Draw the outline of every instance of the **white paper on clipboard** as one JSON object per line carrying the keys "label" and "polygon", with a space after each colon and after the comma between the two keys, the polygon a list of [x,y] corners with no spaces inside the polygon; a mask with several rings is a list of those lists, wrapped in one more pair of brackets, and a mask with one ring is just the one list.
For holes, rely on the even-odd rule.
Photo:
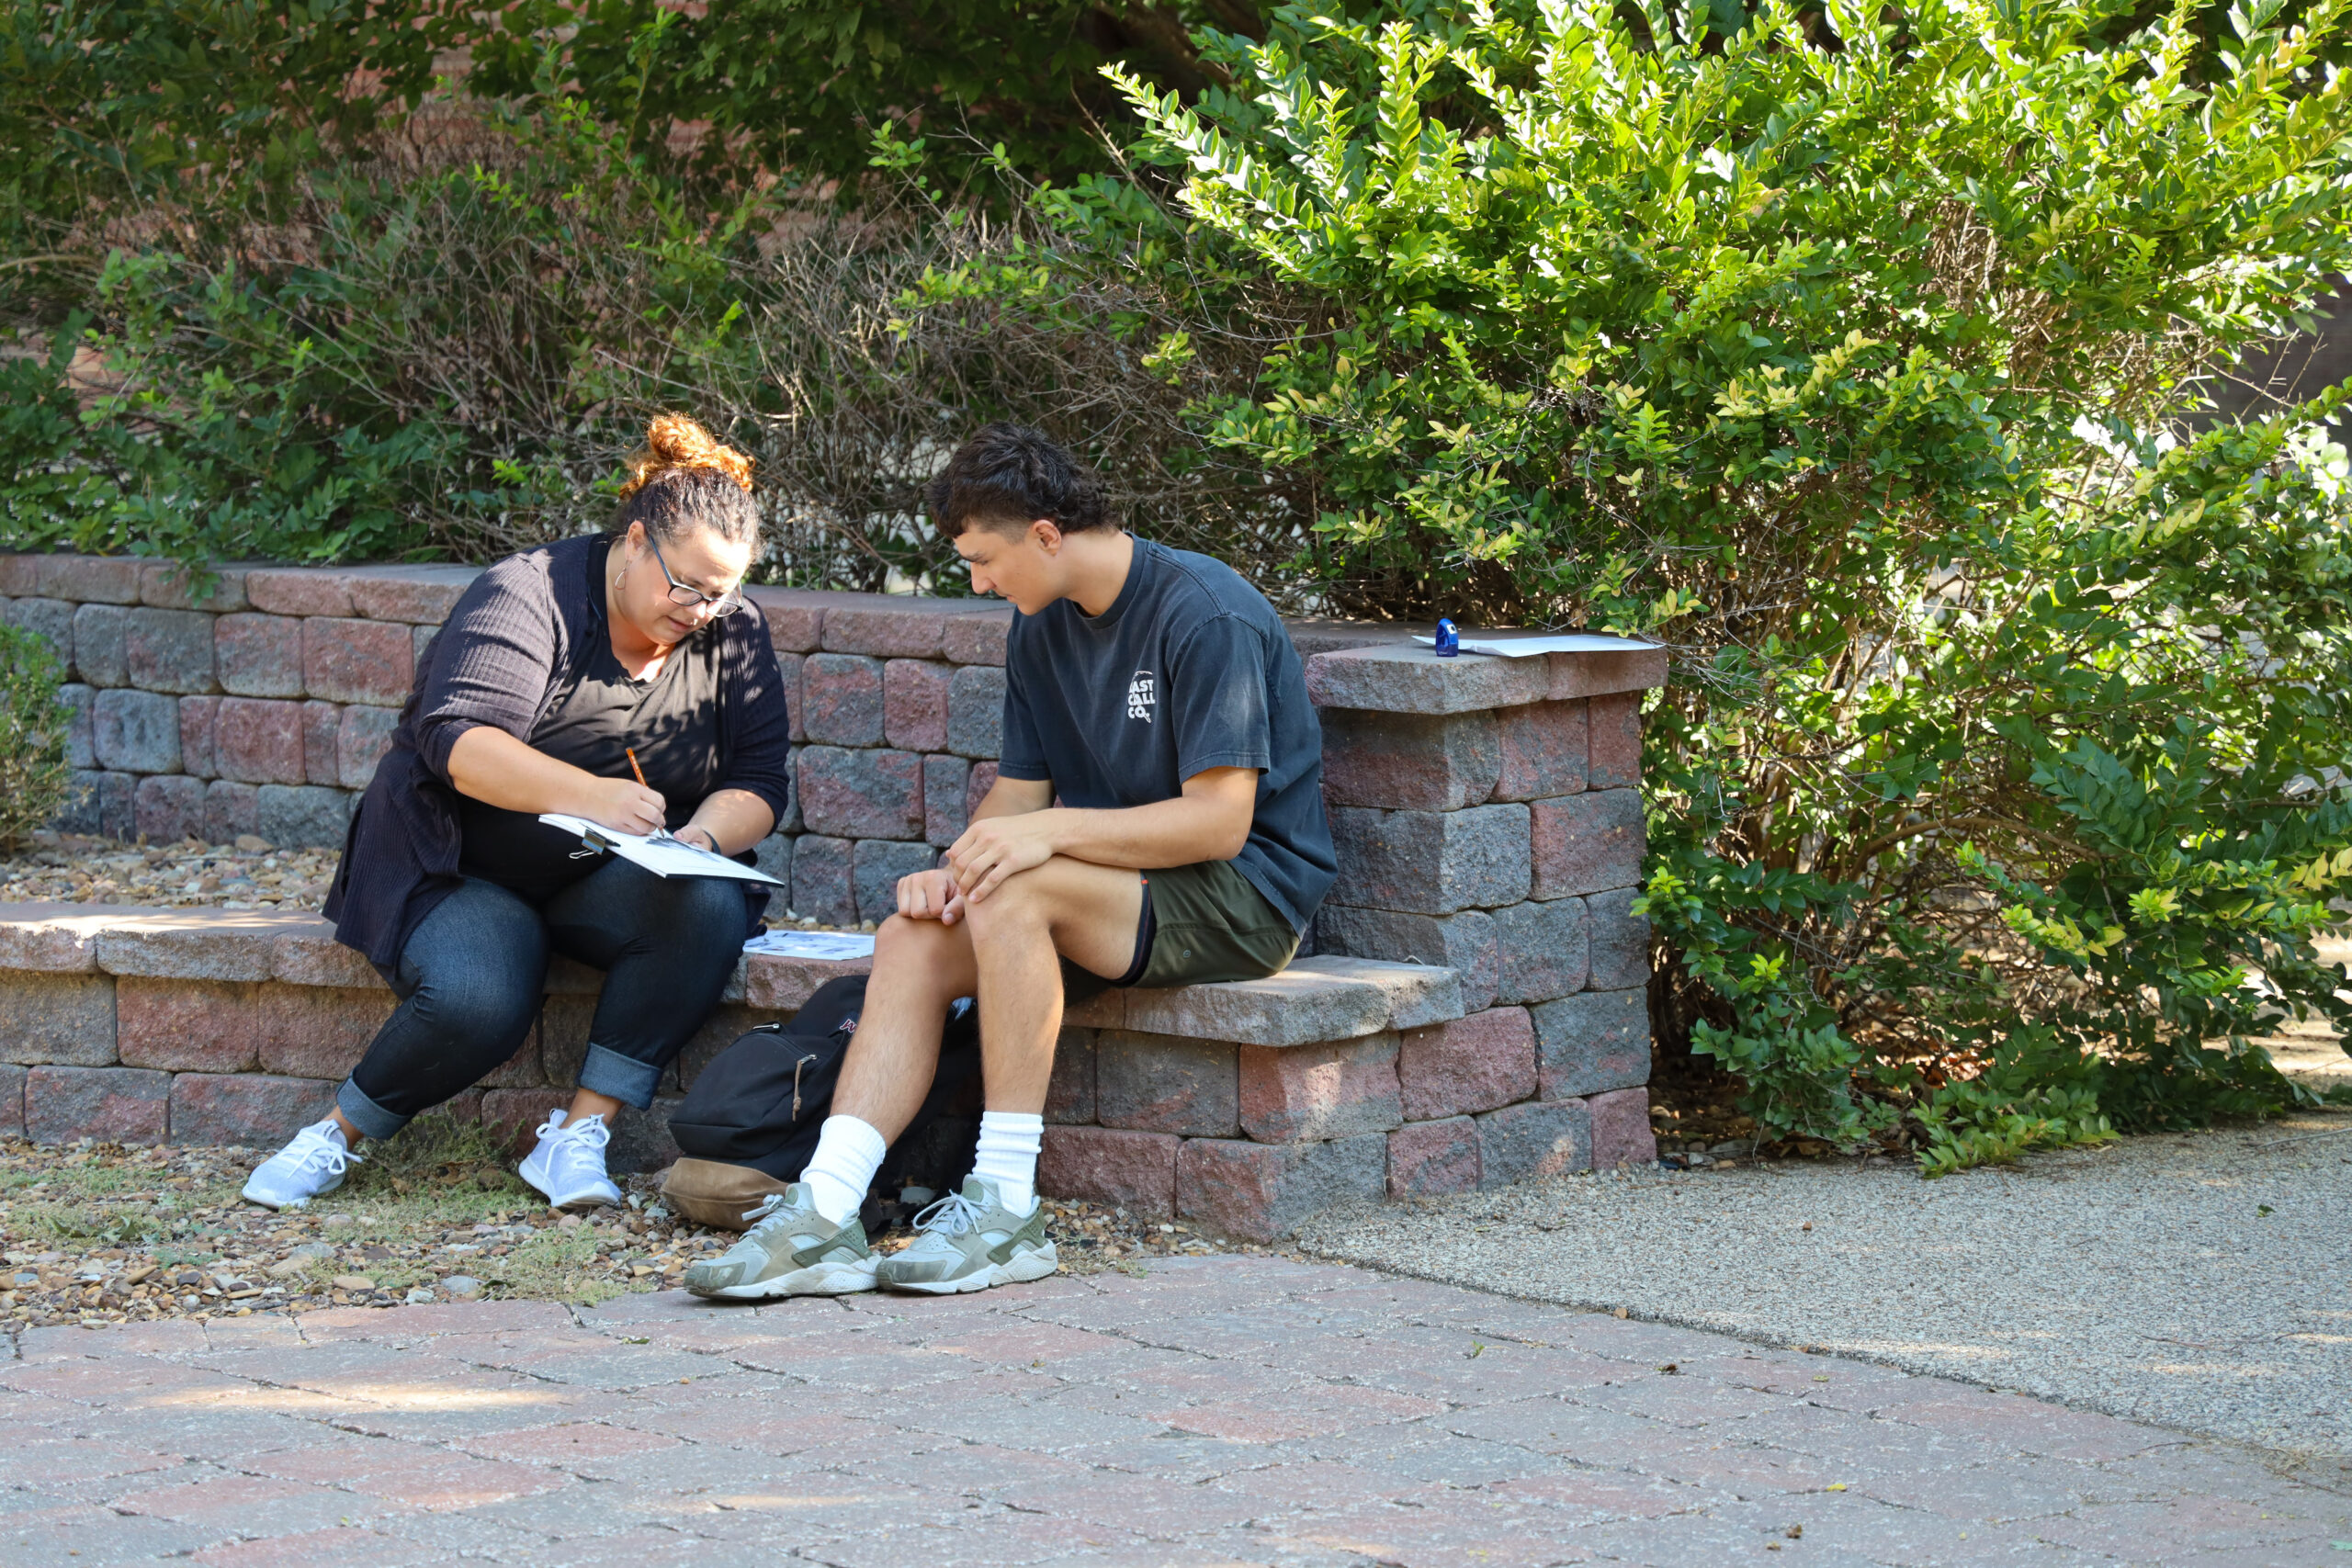
{"label": "white paper on clipboard", "polygon": [[538,820],[568,832],[577,833],[586,844],[605,851],[664,877],[685,875],[725,877],[779,886],[786,886],[778,879],[756,869],[667,835],[639,836],[617,831],[573,816],[551,813],[539,815]]}

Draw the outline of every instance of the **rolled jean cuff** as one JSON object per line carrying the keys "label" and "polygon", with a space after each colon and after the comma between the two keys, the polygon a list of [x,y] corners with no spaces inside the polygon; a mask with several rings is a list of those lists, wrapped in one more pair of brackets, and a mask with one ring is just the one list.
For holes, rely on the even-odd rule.
{"label": "rolled jean cuff", "polygon": [[384,1108],[357,1088],[353,1080],[346,1078],[336,1091],[336,1108],[366,1137],[378,1140],[389,1139],[400,1132],[409,1122],[410,1118]]}
{"label": "rolled jean cuff", "polygon": [[577,1085],[581,1089],[618,1100],[641,1111],[650,1108],[662,1068],[592,1043],[587,1047]]}

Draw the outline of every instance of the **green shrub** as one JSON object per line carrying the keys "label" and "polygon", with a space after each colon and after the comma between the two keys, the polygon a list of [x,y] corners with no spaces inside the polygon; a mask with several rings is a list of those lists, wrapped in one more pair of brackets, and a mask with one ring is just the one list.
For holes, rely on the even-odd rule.
{"label": "green shrub", "polygon": [[47,644],[32,633],[0,625],[0,851],[13,851],[28,834],[50,822],[67,803],[72,785],[66,753],[66,739],[74,713],[61,696],[62,671]]}
{"label": "green shrub", "polygon": [[1291,479],[1316,505],[1293,562],[1340,608],[1640,633],[1673,647],[1673,681],[1646,719],[1651,850],[1646,903],[1667,974],[1658,1032],[1737,1071],[1767,1134],[1923,1146],[1932,1169],[2037,1145],[2290,1103],[2296,1092],[2247,1043],[2277,1011],[2352,1016],[2311,942],[2352,885],[2352,540],[2344,454],[2315,433],[2347,400],[2342,388],[2268,423],[2193,435],[2200,374],[2295,322],[2352,261],[2352,111],[2326,56],[2343,45],[2342,5],[2134,17],[2112,3],[1998,6],[1939,0],[1913,7],[1400,6],[1377,25],[1287,10],[1266,43],[1211,42],[1236,85],[1189,105],[1124,76],[1148,171],[1042,194],[1052,241],[988,276],[934,278],[924,298],[958,310],[978,293],[1033,312],[1113,285],[1151,303],[1124,322],[1136,351],[1171,362],[1211,332],[1271,341],[1263,376],[1239,393],[1203,389],[1190,419],[1214,446]]}

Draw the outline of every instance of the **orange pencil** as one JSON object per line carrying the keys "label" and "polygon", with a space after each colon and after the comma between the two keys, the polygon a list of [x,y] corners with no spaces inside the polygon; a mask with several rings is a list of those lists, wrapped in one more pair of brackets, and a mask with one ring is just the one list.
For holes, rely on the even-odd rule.
{"label": "orange pencil", "polygon": [[625,748],[625,751],[638,783],[643,787],[650,788],[649,784],[636,756],[633,748]]}

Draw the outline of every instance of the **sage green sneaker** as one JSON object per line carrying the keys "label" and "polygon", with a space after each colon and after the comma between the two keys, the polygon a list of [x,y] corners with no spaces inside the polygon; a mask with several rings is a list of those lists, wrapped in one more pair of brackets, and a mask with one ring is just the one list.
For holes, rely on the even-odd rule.
{"label": "sage green sneaker", "polygon": [[1046,1235],[1044,1205],[1024,1218],[1004,1209],[992,1182],[977,1175],[968,1176],[961,1191],[940,1200],[916,1215],[917,1238],[905,1248],[881,1260],[877,1273],[878,1282],[894,1290],[929,1293],[969,1292],[1005,1283],[1036,1280],[1057,1271],[1057,1250]]}
{"label": "sage green sneaker", "polygon": [[869,1247],[860,1220],[854,1215],[838,1228],[816,1210],[806,1187],[796,1181],[741,1216],[758,1222],[735,1246],[718,1258],[691,1265],[684,1277],[684,1289],[698,1296],[723,1299],[764,1299],[800,1295],[837,1295],[874,1289],[876,1258]]}

